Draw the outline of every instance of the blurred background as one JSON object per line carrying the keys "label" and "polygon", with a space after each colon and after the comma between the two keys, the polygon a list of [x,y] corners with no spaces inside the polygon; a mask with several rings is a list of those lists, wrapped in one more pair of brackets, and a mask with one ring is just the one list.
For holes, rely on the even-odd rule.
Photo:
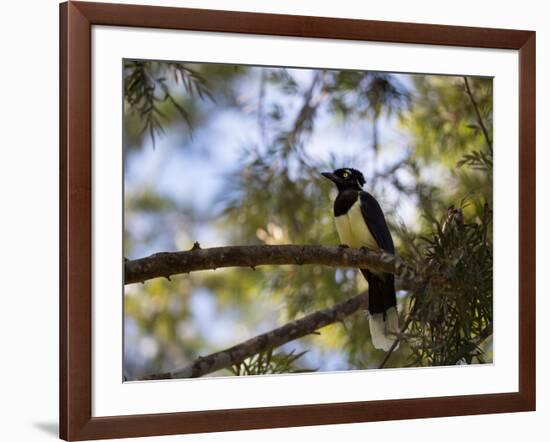
{"label": "blurred background", "polygon": [[[409,326],[410,341],[403,343],[385,366],[396,367],[492,362],[492,353],[492,131],[492,79],[357,71],[281,68],[157,61],[125,60],[124,65],[124,199],[125,209],[124,238],[125,258],[135,259],[159,252],[189,250],[197,240],[203,248],[227,245],[266,244],[312,244],[335,245],[339,243],[332,217],[335,188],[318,173],[341,167],[361,169],[368,183],[363,187],[378,199],[389,221],[397,251],[417,274],[423,275],[428,262],[438,262],[438,272],[445,275],[446,285],[417,292],[399,290],[398,309],[403,320],[415,304],[425,304]],[[199,357],[224,349],[314,311],[331,306],[368,288],[358,271],[317,266],[268,266],[252,269],[217,269],[127,285],[124,294],[124,377],[128,380],[185,366]],[[217,372],[209,376],[378,368],[386,353],[372,347],[366,313],[357,313],[314,334],[288,343],[241,366]],[[443,222],[450,206],[460,208],[467,233],[450,237],[443,232]]]}

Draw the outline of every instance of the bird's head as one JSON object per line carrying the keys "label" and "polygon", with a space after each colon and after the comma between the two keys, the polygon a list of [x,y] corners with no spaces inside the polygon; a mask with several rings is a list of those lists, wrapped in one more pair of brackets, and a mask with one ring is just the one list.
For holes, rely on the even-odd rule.
{"label": "bird's head", "polygon": [[350,168],[340,168],[331,173],[329,172],[325,172],[321,173],[321,175],[335,183],[339,191],[350,189],[360,190],[365,183],[365,179],[362,173],[356,169]]}

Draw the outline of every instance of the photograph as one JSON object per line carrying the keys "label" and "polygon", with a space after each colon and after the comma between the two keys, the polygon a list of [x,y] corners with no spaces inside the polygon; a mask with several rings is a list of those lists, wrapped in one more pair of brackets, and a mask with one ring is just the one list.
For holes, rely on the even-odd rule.
{"label": "photograph", "polygon": [[388,369],[419,369],[493,363],[493,77],[339,69],[327,67],[264,66],[172,60],[124,59],[121,64],[123,97],[123,241],[125,276],[123,295],[123,381],[271,375],[311,376],[315,373]]}

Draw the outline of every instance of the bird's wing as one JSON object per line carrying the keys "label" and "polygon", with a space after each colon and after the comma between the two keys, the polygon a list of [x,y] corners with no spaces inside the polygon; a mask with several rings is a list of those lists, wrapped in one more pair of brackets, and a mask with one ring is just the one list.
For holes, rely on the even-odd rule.
{"label": "bird's wing", "polygon": [[365,222],[370,232],[381,249],[393,254],[395,252],[393,240],[385,219],[384,215],[380,206],[374,197],[367,192],[361,190],[360,194],[361,212]]}

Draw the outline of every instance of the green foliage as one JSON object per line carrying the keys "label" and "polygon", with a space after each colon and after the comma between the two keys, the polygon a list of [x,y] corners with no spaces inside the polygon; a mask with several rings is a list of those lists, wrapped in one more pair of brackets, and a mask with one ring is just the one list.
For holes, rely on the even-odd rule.
{"label": "green foliage", "polygon": [[361,116],[379,117],[383,113],[389,115],[400,112],[410,104],[410,94],[397,77],[389,74],[375,72],[345,71],[330,71],[325,90],[330,94],[330,100],[332,108],[344,117],[354,114]]}
{"label": "green foliage", "polygon": [[[435,159],[451,169],[464,153],[470,150],[475,146],[485,146],[485,141],[482,132],[479,127],[475,110],[467,94],[463,77],[454,77],[419,75],[413,75],[413,81],[416,91],[415,101],[410,113],[405,117],[404,122],[414,135],[414,144],[415,156],[420,159],[427,160]],[[485,125],[492,133],[492,79],[481,78],[469,78]]]}
{"label": "green foliage", "polygon": [[282,352],[274,353],[274,349],[270,349],[264,352],[261,352],[246,360],[239,364],[231,366],[229,370],[233,375],[238,376],[260,375],[269,374],[294,373],[303,373],[316,371],[311,369],[299,368],[296,366],[296,362],[306,354],[305,351],[297,353],[293,350],[288,353]]}
{"label": "green foliage", "polygon": [[408,330],[408,341],[411,351],[409,366],[430,365],[453,365],[462,360],[472,363],[474,356],[481,363],[483,352],[479,345],[492,333],[493,311],[493,275],[492,242],[489,234],[492,218],[490,208],[486,205],[482,220],[465,223],[462,214],[462,210],[451,207],[441,222],[433,220],[434,231],[429,237],[421,238],[416,253],[414,264],[416,270],[426,282],[418,291],[413,291],[411,295],[412,308],[410,313],[412,320]]}
{"label": "green foliage", "polygon": [[126,60],[124,66],[124,94],[127,111],[130,115],[138,116],[142,123],[142,132],[148,132],[154,145],[156,136],[163,133],[162,119],[168,119],[163,109],[169,104],[176,110],[191,130],[192,125],[189,113],[181,103],[176,99],[171,91],[171,86],[177,87],[181,85],[188,96],[195,96],[200,99],[213,98],[204,79],[196,72],[183,63],[164,61],[160,62],[138,61]]}
{"label": "green foliage", "polygon": [[457,164],[458,167],[461,167],[465,165],[477,170],[492,174],[493,163],[492,156],[484,151],[480,150],[478,151],[473,151],[464,155],[463,157]]}

